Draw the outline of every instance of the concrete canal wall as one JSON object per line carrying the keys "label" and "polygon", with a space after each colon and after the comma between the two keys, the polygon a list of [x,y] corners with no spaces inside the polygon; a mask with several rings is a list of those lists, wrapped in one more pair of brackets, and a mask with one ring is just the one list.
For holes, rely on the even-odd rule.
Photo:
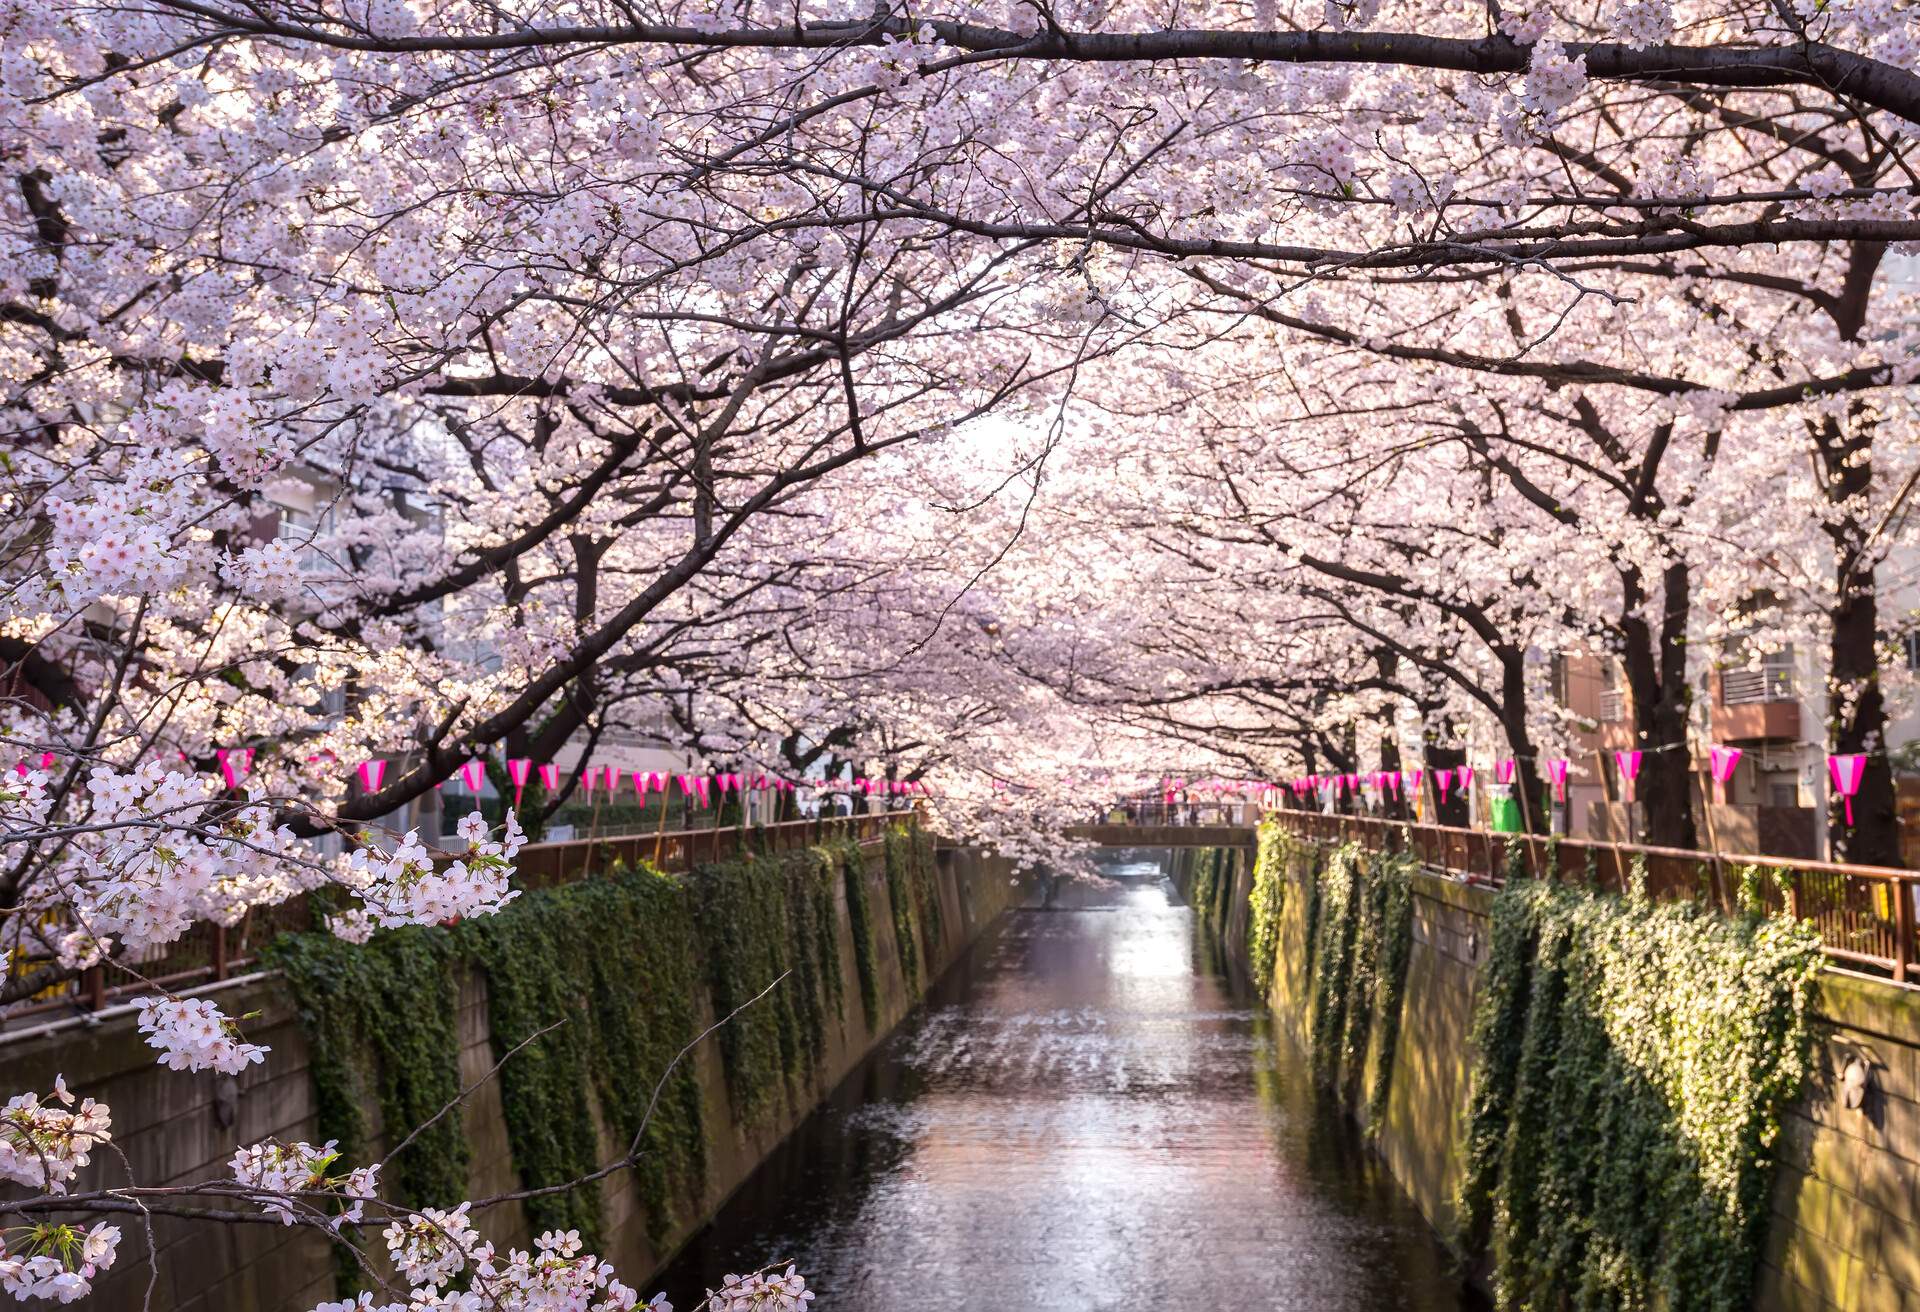
{"label": "concrete canal wall", "polygon": [[[1818,982],[1816,1048],[1812,1080],[1786,1120],[1755,1307],[1784,1312],[1872,1312],[1920,1309],[1920,991],[1853,974],[1829,970]],[[1472,1021],[1489,950],[1493,890],[1424,873],[1413,875],[1413,939],[1386,1097],[1372,1141],[1386,1165],[1443,1237],[1456,1235],[1455,1202],[1465,1164],[1461,1131],[1473,1072]],[[1310,1049],[1313,1020],[1306,896],[1285,898],[1268,1003],[1279,1027],[1304,1050]],[[1253,861],[1244,851],[1233,859],[1222,913],[1203,921],[1244,967],[1247,955]],[[1381,1024],[1373,1024],[1360,1089],[1370,1089],[1381,1057]],[[1175,882],[1185,892],[1193,888],[1197,853],[1175,854]],[[1348,1103],[1356,1119],[1366,1124],[1365,1098]],[[1861,1095],[1849,1106],[1849,1068]]]}
{"label": "concrete canal wall", "polygon": [[[773,1108],[748,1120],[737,1117],[717,1036],[692,1052],[705,1154],[704,1182],[656,1238],[629,1173],[614,1175],[602,1183],[602,1251],[628,1282],[641,1287],[816,1104],[900,1022],[927,987],[1026,891],[1006,861],[963,850],[941,849],[935,854],[931,893],[939,899],[939,939],[928,933],[919,970],[904,968],[883,853],[866,852],[864,875],[877,1010],[870,1026],[861,1001],[860,952],[845,886],[835,879],[833,920],[845,1007],[830,1013],[821,1053],[807,1078],[789,1082]],[[141,1185],[177,1185],[225,1177],[235,1147],[271,1137],[319,1143],[322,1134],[309,1045],[287,980],[269,972],[204,990],[229,1016],[247,1015],[246,1038],[272,1048],[267,1060],[237,1078],[180,1074],[157,1067],[126,1006],[0,1036],[0,1090],[45,1092],[58,1072],[75,1092],[111,1105],[114,1139]],[[212,1224],[155,1216],[160,1278],[149,1307],[174,1312],[301,1312],[336,1296],[335,1253],[312,1230],[269,1224]],[[456,1023],[460,1088],[474,1087],[459,1114],[470,1157],[468,1196],[479,1198],[521,1190],[499,1079],[486,1077],[502,1054],[492,1032],[486,979],[471,969],[460,972]],[[150,1271],[139,1217],[125,1216],[119,1261],[86,1304],[99,1312],[142,1308]],[[528,1245],[531,1227],[519,1203],[487,1211],[478,1228],[495,1243]],[[112,1152],[99,1152],[76,1188],[126,1185],[129,1172]],[[363,1104],[375,1157],[391,1142],[375,1098]],[[697,1031],[717,1021],[711,988],[702,983],[691,998]],[[598,1128],[605,1160],[617,1159],[624,1149],[603,1123]]]}

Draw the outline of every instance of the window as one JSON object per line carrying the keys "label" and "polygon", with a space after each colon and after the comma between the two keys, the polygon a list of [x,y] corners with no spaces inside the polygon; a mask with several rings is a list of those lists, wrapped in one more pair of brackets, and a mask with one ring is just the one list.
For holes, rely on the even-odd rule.
{"label": "window", "polygon": [[1920,671],[1920,629],[1905,635],[1903,640],[1906,668],[1911,671]]}
{"label": "window", "polygon": [[333,515],[330,508],[323,512],[317,521],[311,512],[288,508],[281,511],[275,536],[276,540],[284,542],[293,550],[300,572],[310,574],[328,572],[332,565],[323,554],[311,545],[316,536],[325,536],[333,531]]}

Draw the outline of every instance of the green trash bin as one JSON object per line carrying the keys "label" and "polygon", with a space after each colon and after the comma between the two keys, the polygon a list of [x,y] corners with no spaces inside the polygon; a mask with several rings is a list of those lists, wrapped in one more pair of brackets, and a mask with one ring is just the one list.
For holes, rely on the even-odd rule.
{"label": "green trash bin", "polygon": [[1523,828],[1521,810],[1517,799],[1507,790],[1490,798],[1491,827],[1494,832],[1509,833],[1521,832]]}

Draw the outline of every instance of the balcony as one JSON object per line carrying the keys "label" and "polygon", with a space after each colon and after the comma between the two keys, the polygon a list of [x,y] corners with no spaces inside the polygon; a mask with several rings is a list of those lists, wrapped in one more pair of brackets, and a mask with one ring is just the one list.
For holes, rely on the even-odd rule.
{"label": "balcony", "polygon": [[1796,741],[1800,736],[1800,711],[1791,668],[1768,665],[1758,669],[1723,670],[1716,677],[1713,716],[1715,733],[1722,741],[1732,743],[1778,741]]}
{"label": "balcony", "polygon": [[1780,667],[1765,667],[1755,670],[1728,670],[1721,673],[1721,704],[1728,706],[1745,705],[1759,703],[1796,700],[1791,669]]}

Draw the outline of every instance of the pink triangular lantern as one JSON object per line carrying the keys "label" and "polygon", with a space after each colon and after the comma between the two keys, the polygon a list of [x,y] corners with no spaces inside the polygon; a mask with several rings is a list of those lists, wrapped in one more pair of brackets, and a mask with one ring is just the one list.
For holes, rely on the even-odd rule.
{"label": "pink triangular lantern", "polygon": [[637,796],[643,806],[649,787],[650,775],[640,771],[632,771],[632,783]]}
{"label": "pink triangular lantern", "polygon": [[1631,751],[1618,750],[1614,753],[1615,761],[1625,785],[1624,789],[1625,801],[1635,801],[1634,783],[1642,765],[1643,751],[1636,749]]}
{"label": "pink triangular lantern", "polygon": [[1454,771],[1447,769],[1435,771],[1434,779],[1441,801],[1446,799],[1455,779]]}
{"label": "pink triangular lantern", "polygon": [[510,758],[506,764],[509,777],[515,788],[514,800],[516,808],[521,804],[526,783],[530,777],[533,763],[527,758]]}
{"label": "pink triangular lantern", "polygon": [[1473,766],[1463,764],[1457,768],[1456,772],[1458,785],[1463,791],[1470,787],[1474,774]]}
{"label": "pink triangular lantern", "polygon": [[692,780],[699,797],[702,808],[706,808],[711,804],[710,781],[707,776],[694,776]]}
{"label": "pink triangular lantern", "polygon": [[1563,759],[1555,759],[1548,762],[1549,775],[1553,785],[1556,799],[1564,803],[1566,799],[1566,786],[1570,768],[1570,761]]}
{"label": "pink triangular lantern", "polygon": [[1858,793],[1863,780],[1866,761],[1865,754],[1835,754],[1829,758],[1830,772],[1835,788],[1843,798],[1846,823],[1850,826],[1854,824],[1852,800]]}
{"label": "pink triangular lantern", "polygon": [[485,763],[477,759],[468,761],[460,767],[459,774],[465,786],[469,791],[479,793],[485,781]]}
{"label": "pink triangular lantern", "polygon": [[1502,784],[1509,785],[1513,783],[1517,772],[1517,761],[1513,758],[1506,758],[1496,762],[1495,769],[1495,775],[1496,781]]}
{"label": "pink triangular lantern", "polygon": [[538,766],[538,773],[543,787],[548,791],[557,791],[560,779],[560,767],[555,763],[544,763]]}
{"label": "pink triangular lantern", "polygon": [[239,749],[217,749],[216,758],[227,788],[232,789],[238,788],[244,781],[249,773],[254,756],[254,748]]}
{"label": "pink triangular lantern", "polygon": [[610,765],[603,767],[603,774],[604,786],[609,793],[617,792],[620,780],[620,771],[617,766]]}
{"label": "pink triangular lantern", "polygon": [[580,779],[583,791],[590,796],[593,792],[598,781],[599,773],[598,768],[589,766],[581,771]]}
{"label": "pink triangular lantern", "polygon": [[360,763],[356,770],[363,790],[368,793],[374,793],[380,790],[387,765],[387,760],[371,758]]}
{"label": "pink triangular lantern", "polygon": [[1741,749],[1714,745],[1710,750],[1710,763],[1711,773],[1720,801],[1725,803],[1727,795],[1727,789],[1743,753]]}

